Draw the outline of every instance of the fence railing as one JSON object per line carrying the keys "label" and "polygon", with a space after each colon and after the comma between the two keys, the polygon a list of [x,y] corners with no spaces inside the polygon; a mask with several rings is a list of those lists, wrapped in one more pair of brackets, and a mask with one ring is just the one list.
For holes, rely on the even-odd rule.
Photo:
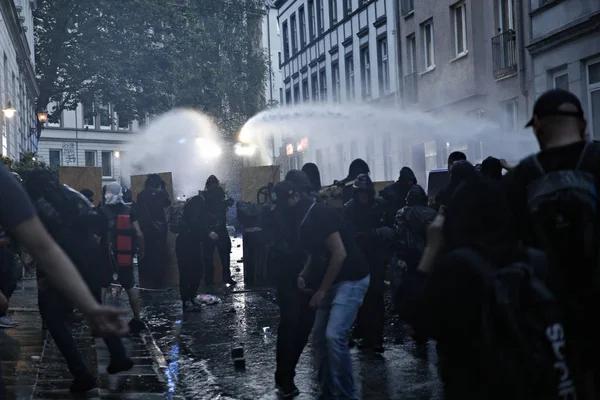
{"label": "fence railing", "polygon": [[517,70],[517,49],[516,32],[513,30],[509,30],[492,38],[493,64],[493,73],[495,78],[498,79],[516,74]]}

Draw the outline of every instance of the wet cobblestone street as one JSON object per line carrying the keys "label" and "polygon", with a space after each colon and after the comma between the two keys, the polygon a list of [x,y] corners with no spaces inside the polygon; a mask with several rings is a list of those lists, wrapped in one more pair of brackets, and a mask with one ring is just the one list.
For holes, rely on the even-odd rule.
{"label": "wet cobblestone street", "polygon": [[[141,337],[126,339],[126,345],[136,364],[134,370],[111,377],[105,371],[109,358],[102,341],[91,339],[87,329],[81,322],[73,327],[81,350],[93,371],[99,374],[99,389],[91,391],[84,399],[211,399],[234,400],[278,399],[274,388],[275,348],[279,312],[275,300],[275,292],[268,289],[246,288],[241,284],[234,289],[222,291],[222,304],[203,307],[202,312],[182,313],[177,289],[164,292],[142,292],[143,318],[149,328]],[[46,339],[37,310],[34,281],[27,281],[12,301],[15,320],[21,323],[19,327],[1,331],[0,350],[9,399],[59,399],[72,398],[68,390],[71,377],[51,338]],[[390,320],[386,326],[385,353],[380,355],[351,350],[361,399],[435,400],[441,398],[434,346],[418,347],[398,325],[398,321]],[[313,347],[309,343],[298,365],[296,383],[302,392],[298,400],[317,399],[316,373],[313,360]],[[241,239],[234,239],[232,259],[235,280],[242,283],[241,268]],[[242,343],[245,350],[245,371],[236,370],[231,357],[231,349]],[[128,308],[125,293],[114,289],[109,302]]]}

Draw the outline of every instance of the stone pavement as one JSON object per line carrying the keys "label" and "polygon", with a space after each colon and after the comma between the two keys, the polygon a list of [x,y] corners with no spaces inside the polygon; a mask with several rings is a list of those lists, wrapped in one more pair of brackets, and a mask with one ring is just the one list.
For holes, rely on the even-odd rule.
{"label": "stone pavement", "polygon": [[[50,336],[42,328],[42,322],[37,307],[37,291],[35,279],[20,282],[19,287],[11,299],[11,306],[9,310],[14,320],[20,323],[19,327],[0,330],[0,355],[8,399],[62,399],[73,398],[68,389],[72,379],[65,362]],[[113,376],[107,375],[106,370],[109,360],[108,352],[102,340],[92,338],[87,326],[81,322],[73,322],[73,331],[81,352],[91,371],[98,376],[99,388],[89,392],[82,398],[93,399],[129,399],[133,398],[150,399],[171,399],[164,375],[160,371],[157,359],[152,351],[153,338],[148,334],[124,339],[125,345],[136,365],[132,370]]]}

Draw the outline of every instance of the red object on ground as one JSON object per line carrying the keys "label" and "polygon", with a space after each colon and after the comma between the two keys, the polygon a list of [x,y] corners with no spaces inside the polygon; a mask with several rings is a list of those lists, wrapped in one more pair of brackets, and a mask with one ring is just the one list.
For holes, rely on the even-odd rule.
{"label": "red object on ground", "polygon": [[120,232],[129,232],[131,229],[131,223],[129,215],[119,215],[117,218],[117,234],[116,239],[117,261],[118,266],[129,266],[133,265],[133,257],[132,238],[130,234],[120,234]]}

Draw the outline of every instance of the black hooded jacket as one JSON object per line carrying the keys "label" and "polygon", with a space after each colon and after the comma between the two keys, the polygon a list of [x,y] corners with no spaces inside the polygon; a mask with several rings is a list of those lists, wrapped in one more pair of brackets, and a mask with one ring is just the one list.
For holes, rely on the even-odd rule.
{"label": "black hooded jacket", "polygon": [[398,180],[392,184],[388,185],[378,193],[384,199],[385,199],[388,205],[388,214],[389,218],[386,222],[387,227],[393,225],[393,219],[397,212],[406,205],[406,198],[408,193],[412,186],[418,183],[417,179],[411,168],[407,167],[403,167],[400,172]]}

